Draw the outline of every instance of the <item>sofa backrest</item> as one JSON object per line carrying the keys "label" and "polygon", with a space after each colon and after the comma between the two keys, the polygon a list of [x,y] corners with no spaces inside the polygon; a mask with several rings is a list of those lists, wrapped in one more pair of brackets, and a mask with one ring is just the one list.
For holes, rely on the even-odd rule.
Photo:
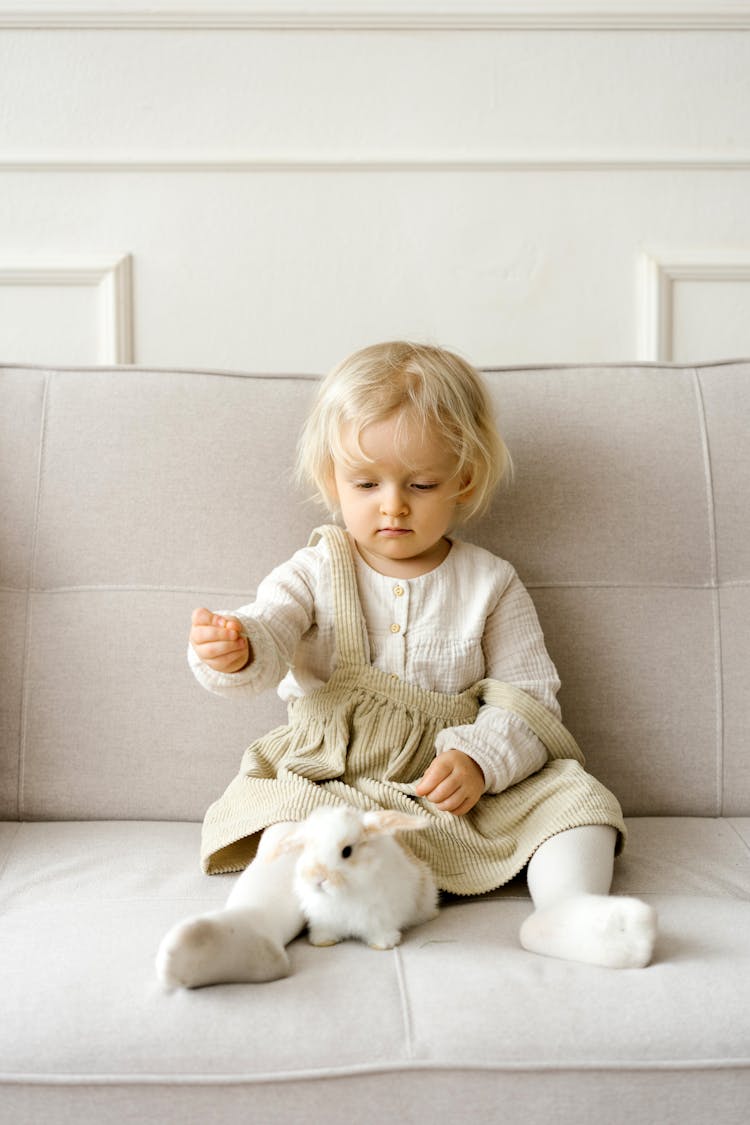
{"label": "sofa backrest", "polygon": [[[3,607],[0,815],[10,819],[86,818],[197,819],[233,776],[248,741],[285,718],[275,693],[235,705],[202,691],[186,667],[186,638],[190,609],[203,603],[224,610],[251,600],[260,578],[299,547],[326,514],[292,487],[294,445],[315,386],[315,378],[128,369],[52,370],[0,367],[3,401],[0,425],[0,601]],[[618,794],[628,815],[750,814],[750,759],[746,752],[750,715],[750,537],[748,533],[750,362],[687,368],[663,366],[504,368],[485,372],[517,470],[484,519],[462,533],[513,562],[534,598],[563,683],[560,703],[592,770]]]}

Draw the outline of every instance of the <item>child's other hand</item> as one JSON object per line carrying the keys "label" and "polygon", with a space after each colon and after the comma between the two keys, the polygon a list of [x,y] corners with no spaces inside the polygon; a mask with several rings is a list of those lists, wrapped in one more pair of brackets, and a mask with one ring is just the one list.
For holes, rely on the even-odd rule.
{"label": "child's other hand", "polygon": [[252,661],[252,655],[248,640],[242,633],[242,626],[238,619],[216,615],[204,607],[193,610],[189,638],[191,646],[201,660],[218,672],[230,673],[238,671]]}
{"label": "child's other hand", "polygon": [[440,754],[435,758],[415,788],[417,795],[425,797],[443,811],[448,811],[458,816],[464,815],[474,807],[485,790],[485,779],[480,766],[468,755],[458,750],[450,750]]}

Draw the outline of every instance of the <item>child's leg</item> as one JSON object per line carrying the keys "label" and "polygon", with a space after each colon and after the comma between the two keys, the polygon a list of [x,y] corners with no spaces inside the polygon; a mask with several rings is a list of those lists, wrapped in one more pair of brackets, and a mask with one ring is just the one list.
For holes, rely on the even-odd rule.
{"label": "child's leg", "polygon": [[528,869],[528,885],[536,911],[524,922],[520,932],[521,944],[530,951],[560,958],[616,968],[644,967],[651,959],[656,933],[656,915],[652,908],[635,898],[608,897],[612,878],[616,831],[608,826],[588,826],[562,832],[542,844],[530,861]]}
{"label": "child's leg", "polygon": [[303,929],[304,921],[292,889],[295,855],[273,855],[280,838],[288,831],[289,825],[278,824],[267,829],[260,842],[256,858],[239,877],[230,894],[224,909],[183,921],[172,928],[161,942],[156,963],[157,975],[165,987],[196,987],[217,983],[275,980],[289,973],[289,962],[284,947]]}

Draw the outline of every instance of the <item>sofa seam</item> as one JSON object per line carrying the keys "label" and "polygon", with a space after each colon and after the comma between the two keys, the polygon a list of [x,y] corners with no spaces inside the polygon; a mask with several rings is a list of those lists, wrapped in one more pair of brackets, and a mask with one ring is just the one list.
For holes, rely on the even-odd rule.
{"label": "sofa seam", "polygon": [[702,381],[697,366],[692,369],[694,391],[697,404],[707,501],[707,510],[711,565],[714,648],[714,686],[716,713],[715,730],[716,761],[715,765],[716,803],[716,816],[723,816],[724,806],[725,759],[725,734],[724,711],[722,632],[715,492],[710,442]]}
{"label": "sofa seam", "polygon": [[[655,582],[595,581],[572,581],[550,582],[525,580],[524,584],[527,589],[614,590],[694,590],[713,591],[718,587],[713,579],[707,582]],[[735,585],[749,585],[750,581],[739,580]]]}
{"label": "sofa seam", "polygon": [[[210,594],[215,596],[256,598],[255,592],[250,588],[244,591],[219,589],[204,586],[188,585],[140,583],[84,583],[58,586],[30,586],[30,593],[50,594],[130,592],[192,594]],[[16,592],[11,588],[0,588],[6,592]]]}
{"label": "sofa seam", "polygon": [[750,844],[741,833],[733,822],[736,817],[726,816],[723,820],[741,843],[746,851],[750,853]]}
{"label": "sofa seam", "polygon": [[328,1080],[332,1078],[357,1078],[371,1075],[420,1072],[437,1073],[602,1073],[662,1072],[679,1074],[690,1071],[721,1072],[750,1069],[750,1056],[740,1058],[636,1060],[588,1060],[564,1061],[550,1060],[490,1062],[465,1061],[460,1063],[421,1059],[361,1064],[296,1071],[265,1072],[257,1074],[162,1074],[156,1073],[108,1074],[0,1073],[0,1085],[101,1086],[155,1085],[208,1086],[237,1085],[269,1085]]}
{"label": "sofa seam", "polygon": [[401,1008],[404,1034],[404,1051],[407,1059],[412,1060],[414,1055],[413,1021],[402,957],[399,948],[394,946],[393,955]]}
{"label": "sofa seam", "polygon": [[[255,593],[251,587],[243,591],[211,588],[205,586],[165,584],[133,583],[89,583],[58,586],[30,586],[30,592],[51,595],[72,593],[123,592],[194,594],[211,594],[216,596],[254,599]],[[712,582],[633,582],[607,581],[562,581],[558,582],[528,581],[524,583],[527,589],[546,590],[619,590],[712,591],[716,589],[743,588],[750,586],[750,579],[735,579],[716,584]],[[0,585],[0,593],[26,593],[29,588]]]}
{"label": "sofa seam", "polygon": [[39,445],[32,531],[27,578],[24,644],[22,679],[16,803],[16,815],[19,820],[24,820],[24,800],[27,732],[28,727],[31,630],[33,612],[32,598],[35,587],[41,504],[42,483],[46,441],[49,390],[51,385],[51,373],[45,370],[39,427]]}
{"label": "sofa seam", "polygon": [[[317,382],[323,378],[323,373],[299,371],[298,372],[246,371],[228,369],[160,367],[143,364],[88,364],[86,365],[60,365],[54,367],[54,371],[68,375],[80,375],[117,373],[138,375],[193,376],[207,376],[247,381],[260,380]],[[50,368],[42,364],[8,363],[0,363],[0,373],[7,371],[36,371],[49,373]],[[750,362],[750,359],[739,358],[735,360],[715,361],[724,364]],[[639,366],[638,361],[634,361],[634,366]],[[707,366],[713,365],[708,361]]]}
{"label": "sofa seam", "polygon": [[[90,364],[84,365],[61,365],[55,367],[55,371],[76,374],[120,372],[137,374],[194,375],[206,375],[244,379],[259,379],[318,380],[323,377],[323,372],[304,372],[244,371],[237,369],[189,367],[185,368],[140,364]],[[596,371],[627,370],[634,368],[644,368],[667,371],[686,370],[686,365],[680,361],[623,359],[603,362],[587,362],[535,363],[508,365],[482,365],[477,368],[482,373],[510,373],[532,371],[575,371],[579,370]],[[750,354],[733,357],[702,361],[694,365],[693,369],[706,369],[750,363]],[[0,371],[49,371],[49,367],[42,364],[24,363],[0,363]]]}
{"label": "sofa seam", "polygon": [[[1,882],[7,870],[16,846],[17,841],[23,827],[21,822],[14,823],[14,830],[5,852],[0,858],[0,880]],[[2,903],[0,900],[0,910],[2,910]]]}

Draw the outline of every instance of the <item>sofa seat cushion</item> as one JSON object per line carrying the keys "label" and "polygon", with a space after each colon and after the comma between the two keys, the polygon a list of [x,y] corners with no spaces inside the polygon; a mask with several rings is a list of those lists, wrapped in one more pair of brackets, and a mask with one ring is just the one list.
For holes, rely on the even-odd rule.
{"label": "sofa seat cushion", "polygon": [[[266,985],[235,985],[164,995],[154,978],[153,958],[161,936],[175,920],[222,905],[234,876],[204,877],[197,866],[199,825],[179,822],[77,822],[0,824],[0,990],[5,1018],[0,1023],[0,1104],[45,1121],[45,1098],[54,1087],[62,1089],[78,1119],[110,1120],[103,1088],[129,1089],[142,1109],[171,1121],[181,1099],[157,1105],[166,1085],[216,1087],[219,1100],[250,1084],[259,1120],[276,1120],[273,1107],[287,1106],[279,1120],[291,1120],[294,1099],[305,1109],[305,1084],[338,1083],[331,1120],[380,1120],[390,1097],[396,1112],[402,1075],[414,1071],[431,1077],[423,1087],[446,1098],[463,1074],[490,1098],[491,1079],[546,1068],[533,1104],[521,1099],[523,1112],[541,1113],[552,1088],[580,1069],[602,1071],[601,1097],[617,1097],[621,1079],[633,1096],[642,1088],[645,1109],[657,1083],[679,1083],[680,1097],[706,1097],[706,1118],[727,1121],[750,1076],[750,819],[631,819],[629,847],[617,866],[615,892],[640,895],[656,906],[662,927],[655,960],[648,970],[615,972],[537,957],[520,949],[516,933],[531,904],[521,880],[485,898],[448,901],[435,921],[408,933],[399,949],[378,953],[352,941],[332,949],[312,949],[302,937],[291,946],[292,976]],[[361,1100],[367,1091],[386,1100],[366,1107]],[[728,1099],[723,1119],[711,1113],[720,1098]],[[609,1121],[621,1120],[605,1102]]]}

